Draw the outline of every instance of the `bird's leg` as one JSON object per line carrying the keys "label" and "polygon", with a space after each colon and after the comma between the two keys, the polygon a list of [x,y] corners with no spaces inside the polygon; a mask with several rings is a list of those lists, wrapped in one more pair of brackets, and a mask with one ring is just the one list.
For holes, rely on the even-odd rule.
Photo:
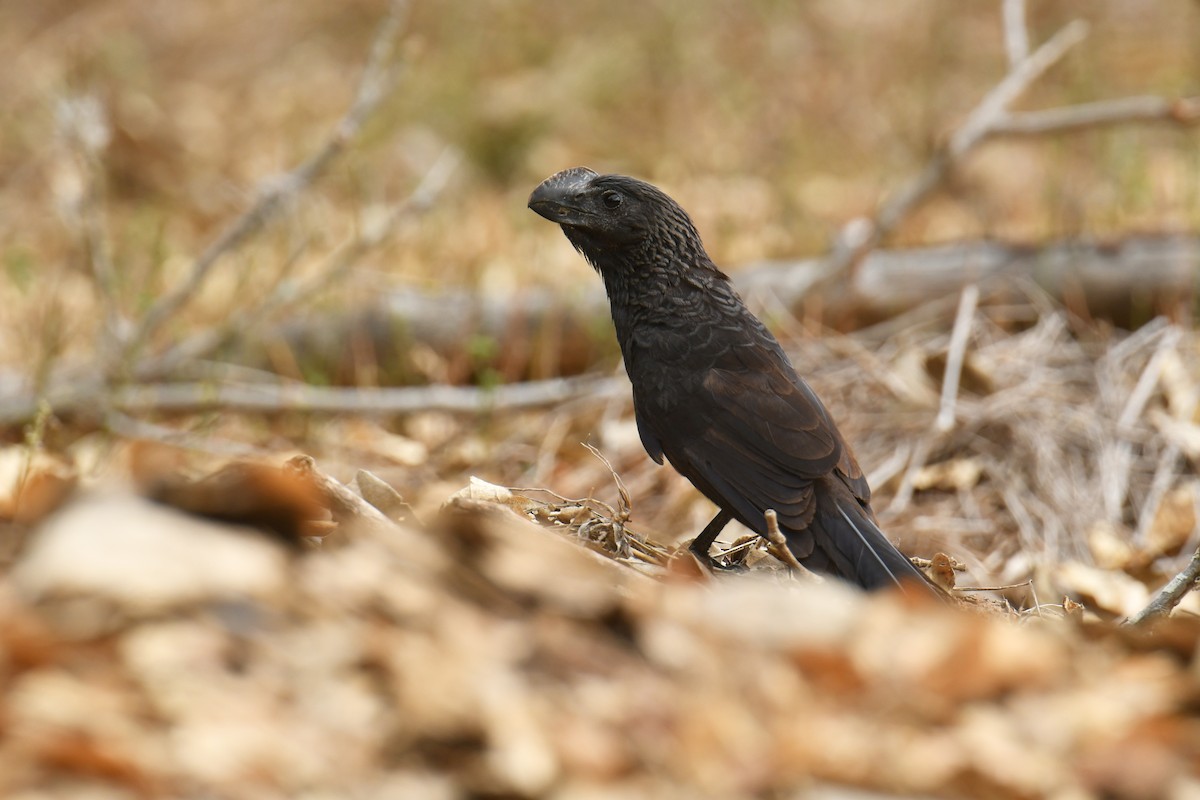
{"label": "bird's leg", "polygon": [[716,538],[733,517],[729,511],[721,509],[689,546],[689,550],[705,565],[715,568],[720,568],[708,552]]}

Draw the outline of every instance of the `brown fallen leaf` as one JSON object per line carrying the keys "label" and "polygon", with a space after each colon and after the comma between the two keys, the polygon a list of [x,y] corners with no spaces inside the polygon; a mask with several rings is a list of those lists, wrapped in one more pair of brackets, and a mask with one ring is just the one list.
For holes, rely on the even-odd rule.
{"label": "brown fallen leaf", "polygon": [[34,533],[7,577],[22,599],[57,597],[83,597],[89,601],[102,600],[130,613],[148,613],[189,603],[274,597],[285,582],[287,563],[286,551],[273,540],[195,516],[131,494],[95,492],[81,496],[50,517]]}
{"label": "brown fallen leaf", "polygon": [[980,481],[983,471],[982,465],[975,459],[959,458],[923,466],[912,479],[913,489],[920,491],[932,490],[955,491],[970,489]]}
{"label": "brown fallen leaf", "polygon": [[247,525],[273,534],[289,545],[298,546],[304,537],[325,535],[328,531],[329,511],[321,501],[319,491],[311,480],[295,471],[253,462],[233,462],[198,480],[192,480],[177,474],[160,475],[143,489],[147,497],[157,502],[206,518],[233,524]]}

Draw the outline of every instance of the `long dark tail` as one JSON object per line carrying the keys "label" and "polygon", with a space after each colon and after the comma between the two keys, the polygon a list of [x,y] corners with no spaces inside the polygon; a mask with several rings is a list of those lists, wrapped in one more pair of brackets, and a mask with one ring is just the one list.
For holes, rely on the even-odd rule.
{"label": "long dark tail", "polygon": [[826,484],[817,488],[817,506],[814,518],[809,528],[815,540],[813,552],[802,561],[808,567],[816,571],[835,574],[868,590],[901,587],[909,591],[937,593],[930,583],[886,537],[860,503],[843,486]]}

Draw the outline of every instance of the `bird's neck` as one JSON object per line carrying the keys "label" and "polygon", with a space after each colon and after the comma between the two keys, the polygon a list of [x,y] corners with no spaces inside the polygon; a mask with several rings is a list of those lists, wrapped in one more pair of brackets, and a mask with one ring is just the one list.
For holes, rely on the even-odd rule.
{"label": "bird's neck", "polygon": [[733,305],[740,306],[741,302],[727,279],[702,252],[690,262],[681,262],[675,254],[635,258],[619,263],[613,261],[595,265],[603,278],[618,338],[623,350],[637,331],[647,328],[685,328],[718,318]]}

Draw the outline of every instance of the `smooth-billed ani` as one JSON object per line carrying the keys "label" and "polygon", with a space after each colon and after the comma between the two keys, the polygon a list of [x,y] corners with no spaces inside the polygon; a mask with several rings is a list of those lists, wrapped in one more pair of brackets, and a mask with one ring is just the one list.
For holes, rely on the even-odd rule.
{"label": "smooth-billed ani", "polygon": [[711,260],[691,219],[678,204],[655,186],[623,175],[601,175],[587,168],[572,168],[551,176],[530,195],[529,208],[560,226],[571,243],[603,277],[626,370],[632,383],[636,421],[643,445],[652,459],[661,464],[664,457],[721,509],[690,547],[697,556],[710,564],[709,547],[731,518],[764,536],[767,530],[764,512],[773,508],[793,555],[810,570],[840,577],[867,589],[901,585],[928,591],[929,584],[878,528],[869,505],[870,490],[860,468],[821,401],[797,373],[774,336],[746,307],[726,276]]}

